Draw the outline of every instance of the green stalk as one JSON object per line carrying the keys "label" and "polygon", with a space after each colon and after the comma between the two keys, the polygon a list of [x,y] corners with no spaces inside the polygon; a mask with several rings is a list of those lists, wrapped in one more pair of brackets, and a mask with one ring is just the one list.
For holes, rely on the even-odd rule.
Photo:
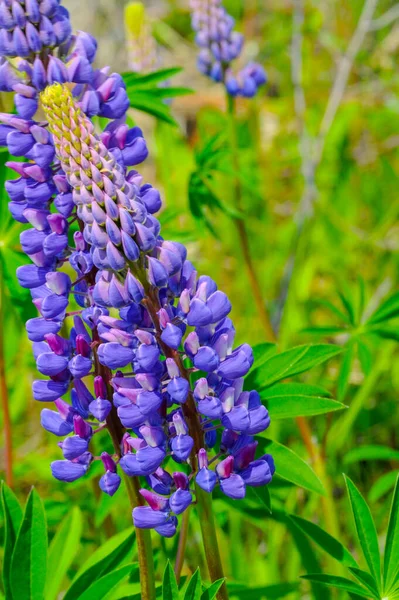
{"label": "green stalk", "polygon": [[[275,335],[265,303],[261,287],[253,262],[250,250],[249,238],[244,219],[239,217],[233,219],[236,227],[241,250],[244,260],[252,293],[258,313],[259,319],[268,340],[275,341]],[[233,168],[235,173],[233,192],[234,207],[238,213],[242,213],[242,189],[239,177],[240,167],[236,120],[236,101],[231,95],[227,94],[227,105],[229,132],[232,155]]]}
{"label": "green stalk", "polygon": [[0,259],[0,322],[2,325],[0,333],[0,393],[3,416],[4,439],[5,453],[5,464],[6,482],[9,487],[13,487],[13,463],[12,440],[12,427],[9,406],[9,398],[6,378],[5,359],[5,345],[3,324],[5,323],[5,313],[4,309],[5,297],[5,293],[3,266]]}
{"label": "green stalk", "polygon": [[[197,508],[206,558],[209,572],[212,582],[224,578],[223,569],[217,539],[215,522],[212,507],[212,494],[207,493],[196,485]],[[228,600],[229,598],[226,584],[224,582],[217,595],[217,600]]]}

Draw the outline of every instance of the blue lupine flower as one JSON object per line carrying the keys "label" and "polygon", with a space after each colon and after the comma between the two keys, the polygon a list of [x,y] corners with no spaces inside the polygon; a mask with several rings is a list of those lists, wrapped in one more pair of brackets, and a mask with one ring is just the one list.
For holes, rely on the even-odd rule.
{"label": "blue lupine flower", "polygon": [[236,73],[232,68],[232,62],[240,56],[243,47],[244,39],[241,34],[233,30],[235,24],[234,20],[226,11],[222,5],[222,0],[191,0],[192,18],[192,27],[196,34],[195,40],[200,49],[197,62],[198,70],[212,79],[216,82],[223,82],[228,93],[232,96],[242,96],[251,98],[255,96],[260,86],[267,82],[266,73],[261,65],[257,63],[250,63]]}
{"label": "blue lupine flower", "polygon": [[[120,468],[129,476],[144,477],[152,490],[140,491],[150,506],[134,508],[133,517],[137,527],[153,528],[167,538],[176,532],[177,518],[194,500],[193,482],[210,494],[217,484],[226,495],[236,498],[245,496],[246,487],[269,484],[275,469],[269,454],[256,459],[254,436],[269,427],[270,419],[256,392],[243,391],[243,380],[253,364],[252,350],[246,343],[234,349],[235,329],[230,319],[231,303],[208,276],[198,277],[183,245],[160,238],[160,225],[154,215],[162,205],[159,192],[144,182],[134,167],[147,158],[147,147],[140,128],[130,128],[123,122],[128,103],[121,76],[92,68],[97,42],[85,32],[71,37],[67,13],[56,0],[31,0],[24,16],[14,3],[0,2],[0,89],[16,92],[17,115],[0,114],[0,144],[26,162],[9,162],[18,177],[6,184],[13,218],[32,227],[21,234],[21,246],[33,263],[19,268],[17,274],[20,284],[29,290],[40,316],[28,321],[27,330],[39,372],[45,377],[32,383],[35,400],[54,403],[56,410],[43,409],[41,419],[44,429],[64,439],[59,443],[64,459],[51,463],[53,477],[68,482],[85,476],[94,458],[90,451],[92,437],[116,419],[125,432],[115,455],[100,454],[105,470],[98,485],[111,496],[120,488]],[[232,32],[232,22],[216,3],[219,29],[213,32],[230,61],[242,43]],[[41,92],[50,125],[32,120]],[[191,471],[191,478],[180,472],[171,474],[163,468],[166,457]],[[97,114],[112,120],[98,137],[90,118]],[[262,73],[255,64],[247,66],[249,76],[260,86]],[[63,320],[74,318],[69,338],[61,335]],[[69,247],[70,226],[76,220],[80,229],[73,234],[74,247]],[[63,269],[68,261],[77,276],[73,282]],[[75,82],[72,95],[61,83]],[[19,58],[8,62],[18,48]],[[220,43],[229,37],[232,47]],[[108,314],[111,307],[119,313]],[[64,399],[70,390],[70,402]]]}

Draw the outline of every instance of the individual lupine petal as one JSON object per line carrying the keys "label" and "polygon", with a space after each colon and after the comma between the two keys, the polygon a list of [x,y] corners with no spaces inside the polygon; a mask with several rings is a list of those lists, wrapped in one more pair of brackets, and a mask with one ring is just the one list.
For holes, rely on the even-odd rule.
{"label": "individual lupine petal", "polygon": [[137,303],[141,302],[145,295],[144,289],[141,283],[129,271],[126,277],[126,283],[129,294],[133,301]]}
{"label": "individual lupine petal", "polygon": [[76,435],[65,439],[61,446],[64,457],[68,460],[72,460],[82,455],[88,448],[88,441]]}
{"label": "individual lupine petal", "polygon": [[209,418],[214,419],[220,419],[223,415],[222,405],[220,401],[217,397],[208,396],[198,402],[198,411],[203,415]]}
{"label": "individual lupine petal", "polygon": [[228,456],[227,458],[220,462],[219,463],[216,468],[217,475],[221,478],[227,478],[231,476],[233,472],[234,464],[234,459],[232,456]]}
{"label": "individual lupine petal", "polygon": [[248,353],[243,350],[237,350],[231,355],[226,358],[220,365],[218,371],[219,375],[228,379],[236,379],[243,376],[247,374],[252,365]]}
{"label": "individual lupine petal", "polygon": [[224,427],[233,431],[244,432],[249,432],[250,426],[250,419],[249,412],[246,407],[242,406],[235,406],[231,411],[222,416],[222,424]]}
{"label": "individual lupine petal", "polygon": [[69,303],[68,298],[55,294],[51,294],[43,299],[43,301],[40,306],[40,312],[44,318],[48,319],[52,319],[60,316],[63,314]]}
{"label": "individual lupine petal", "polygon": [[202,467],[199,471],[196,476],[195,480],[198,486],[202,489],[208,493],[212,492],[217,482],[217,477],[215,472],[206,467]]}
{"label": "individual lupine petal", "polygon": [[74,415],[73,419],[74,429],[76,435],[84,439],[88,440],[92,437],[93,433],[92,427],[79,415]]}
{"label": "individual lupine petal", "polygon": [[140,256],[140,250],[137,244],[129,234],[122,230],[121,235],[122,245],[124,253],[127,259],[134,262],[138,260]]}
{"label": "individual lupine petal", "polygon": [[35,114],[38,108],[38,100],[36,97],[30,98],[20,94],[16,94],[14,98],[15,106],[18,114],[22,117],[26,119],[31,119]]}
{"label": "individual lupine petal", "polygon": [[164,511],[169,509],[169,503],[168,499],[158,495],[150,491],[145,489],[140,489],[140,493],[150,506],[152,510],[159,511]]}
{"label": "individual lupine petal", "polygon": [[172,495],[169,500],[170,509],[176,514],[178,515],[182,513],[189,507],[192,502],[192,496],[190,491],[182,489],[177,489]]}
{"label": "individual lupine petal", "polygon": [[148,257],[148,279],[152,286],[160,288],[166,287],[168,282],[168,272],[160,261],[152,257]]}
{"label": "individual lupine petal", "polygon": [[[131,404],[126,398],[126,404],[120,405],[117,410],[119,418],[124,426],[128,428],[135,428],[141,426],[145,422],[147,418],[140,410],[135,404]],[[116,404],[115,399],[116,394],[114,394],[114,404]]]}
{"label": "individual lupine petal", "polygon": [[162,398],[160,394],[153,392],[144,390],[138,394],[137,399],[137,405],[142,413],[145,415],[148,415],[157,410],[161,406],[162,402]]}
{"label": "individual lupine petal", "polygon": [[50,376],[54,376],[64,371],[68,366],[68,359],[62,356],[58,356],[51,352],[47,352],[39,355],[36,363],[38,371],[44,375]]}
{"label": "individual lupine petal", "polygon": [[174,536],[176,534],[178,521],[176,517],[172,516],[171,516],[165,524],[157,527],[155,527],[155,531],[160,535],[163,537],[170,538]]}
{"label": "individual lupine petal", "polygon": [[207,301],[207,306],[210,310],[213,316],[213,322],[219,321],[225,318],[230,312],[232,307],[227,295],[220,291],[216,291],[210,295]]}
{"label": "individual lupine petal", "polygon": [[34,399],[39,401],[48,402],[53,401],[62,396],[67,392],[69,383],[67,382],[60,382],[49,380],[35,380],[32,386]]}
{"label": "individual lupine petal", "polygon": [[29,340],[33,342],[39,342],[44,340],[46,335],[51,333],[55,334],[61,330],[62,323],[57,321],[49,321],[42,318],[35,318],[27,321],[26,326],[27,331]]}
{"label": "individual lupine petal", "polygon": [[34,229],[28,229],[30,230],[23,231],[20,236],[20,241],[23,251],[27,254],[33,254],[38,252],[42,250],[44,241],[47,235],[44,231],[38,231]]}
{"label": "individual lupine petal", "polygon": [[241,476],[237,474],[232,474],[231,476],[225,479],[221,479],[220,484],[221,489],[224,494],[230,498],[239,500],[244,498],[246,493],[246,488],[245,483]]}
{"label": "individual lupine petal", "polygon": [[145,206],[149,213],[153,214],[159,211],[162,206],[162,202],[159,191],[151,187],[151,186],[143,191],[143,188],[141,191],[141,198],[145,205]]}
{"label": "individual lupine petal", "polygon": [[162,341],[171,348],[178,349],[180,345],[183,335],[183,333],[181,329],[175,325],[171,323],[167,323],[165,328],[162,333],[161,336]]}
{"label": "individual lupine petal", "polygon": [[134,357],[134,353],[132,349],[125,347],[120,344],[116,343],[107,343],[105,344],[101,344],[98,349],[98,356],[101,363],[105,366],[111,369],[116,369],[121,368],[126,366],[133,361]]}
{"label": "individual lupine petal", "polygon": [[47,270],[43,268],[39,268],[34,265],[25,265],[17,268],[17,277],[20,285],[25,288],[32,289],[44,285],[46,281],[45,277],[46,277]]}
{"label": "individual lupine petal", "polygon": [[195,367],[202,371],[209,372],[215,371],[218,367],[220,361],[218,356],[214,350],[207,346],[203,346],[205,347],[200,347],[197,353],[194,358],[194,363]]}
{"label": "individual lupine petal", "polygon": [[184,348],[186,353],[191,357],[195,356],[198,352],[200,345],[198,335],[196,332],[191,332],[187,337],[184,343]]}
{"label": "individual lupine petal", "polygon": [[66,436],[73,431],[73,426],[72,422],[65,419],[62,416],[59,412],[54,411],[47,409],[43,409],[41,412],[41,423],[42,427],[51,433],[60,437]]}
{"label": "individual lupine petal", "polygon": [[189,382],[185,379],[181,377],[174,377],[168,384],[167,391],[175,403],[181,404],[185,403],[187,399],[190,387]]}
{"label": "individual lupine petal", "polygon": [[169,276],[173,275],[180,271],[182,267],[182,262],[181,258],[179,254],[170,250],[163,246],[158,249],[158,258],[165,268]]}
{"label": "individual lupine petal", "polygon": [[46,284],[49,289],[54,293],[58,295],[63,295],[68,294],[71,288],[71,281],[69,275],[65,273],[59,272],[50,272],[46,274]]}
{"label": "individual lupine petal", "polygon": [[173,479],[169,473],[160,467],[154,472],[154,473],[147,477],[147,481],[151,488],[158,494],[165,495],[170,495],[171,487],[173,483]]}
{"label": "individual lupine petal", "polygon": [[152,447],[148,446],[141,449],[136,453],[137,460],[144,475],[149,475],[155,472],[157,468],[159,468],[165,458],[166,454],[162,448],[158,447]]}
{"label": "individual lupine petal", "polygon": [[112,497],[116,492],[118,490],[121,483],[121,478],[117,473],[108,471],[100,478],[99,485],[100,489],[108,495]]}
{"label": "individual lupine petal", "polygon": [[194,445],[194,441],[190,435],[184,434],[179,434],[172,439],[171,444],[172,453],[174,457],[180,461],[186,461],[190,455]]}
{"label": "individual lupine petal", "polygon": [[101,398],[97,398],[97,399],[91,402],[89,406],[89,411],[97,420],[101,422],[105,421],[110,412],[112,408],[112,404],[106,399]]}
{"label": "individual lupine petal", "polygon": [[271,482],[272,478],[272,473],[269,465],[266,460],[259,459],[250,463],[250,464],[243,472],[242,470],[240,474],[245,483],[250,486],[259,487],[267,484]]}
{"label": "individual lupine petal", "polygon": [[61,481],[72,482],[82,477],[86,474],[88,466],[76,462],[72,462],[68,460],[58,460],[51,463],[51,469],[53,477]]}
{"label": "individual lupine petal", "polygon": [[162,427],[151,427],[147,425],[140,427],[139,431],[141,435],[145,441],[149,446],[154,447],[162,446],[166,439],[166,437]]}
{"label": "individual lupine petal", "polygon": [[89,415],[88,408],[90,404],[94,399],[92,395],[84,383],[79,378],[74,381],[74,388],[71,392],[72,403],[74,407],[79,413],[83,418],[88,418]]}
{"label": "individual lupine petal", "polygon": [[261,405],[259,407],[249,411],[249,418],[250,422],[247,431],[248,434],[253,435],[260,433],[269,427],[270,423],[270,417],[267,410],[265,406]]}
{"label": "individual lupine petal", "polygon": [[142,506],[133,508],[133,519],[135,527],[142,529],[150,529],[165,526],[168,522],[169,517],[169,513],[165,511],[158,510],[154,510],[149,506],[140,507]]}
{"label": "individual lupine petal", "polygon": [[195,297],[190,304],[190,310],[187,316],[187,321],[188,325],[198,327],[207,325],[213,322],[213,316],[211,311],[208,307],[205,302]]}
{"label": "individual lupine petal", "polygon": [[78,354],[69,361],[68,366],[69,370],[74,378],[80,379],[88,375],[92,368],[92,361],[90,358],[82,356],[81,354]]}
{"label": "individual lupine petal", "polygon": [[149,345],[141,344],[137,350],[135,358],[138,363],[142,369],[146,372],[150,372],[155,366],[159,359],[160,353],[158,346],[154,345]]}

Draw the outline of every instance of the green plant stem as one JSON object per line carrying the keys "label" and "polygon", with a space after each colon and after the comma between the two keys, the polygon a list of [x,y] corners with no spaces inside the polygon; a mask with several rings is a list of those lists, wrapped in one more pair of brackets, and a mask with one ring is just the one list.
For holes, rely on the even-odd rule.
{"label": "green plant stem", "polygon": [[4,280],[4,275],[1,263],[0,264],[0,321],[1,325],[0,332],[0,387],[1,403],[3,415],[4,443],[5,451],[5,466],[6,482],[9,487],[13,487],[13,469],[12,446],[12,429],[9,406],[8,387],[7,387],[5,363],[4,342],[4,325],[5,321],[4,310],[5,295]]}
{"label": "green plant stem", "polygon": [[[217,539],[215,523],[212,507],[212,495],[207,493],[196,485],[197,508],[207,563],[210,576],[212,582],[220,579],[224,577]],[[217,600],[228,600],[229,596],[225,582],[220,589],[217,595]]]}
{"label": "green plant stem", "polygon": [[176,577],[178,583],[179,583],[184,562],[186,548],[188,536],[190,510],[189,506],[184,513],[182,519],[180,526],[179,539],[175,565],[174,570]]}
{"label": "green plant stem", "polygon": [[[245,223],[244,218],[233,218],[236,227],[239,241],[247,272],[248,277],[260,322],[264,330],[267,339],[270,341],[275,341],[275,335],[266,306],[260,284],[251,255],[248,233]],[[239,152],[237,135],[236,116],[236,103],[235,99],[227,93],[227,106],[229,126],[230,143],[231,147],[233,167],[235,175],[233,194],[234,200],[234,207],[237,212],[242,213],[242,189],[239,176],[240,170]]]}
{"label": "green plant stem", "polygon": [[[141,600],[156,600],[155,572],[151,536],[150,530],[136,528],[136,536],[138,557],[140,570]],[[118,417],[115,406],[114,405],[107,419],[107,427],[111,437],[116,454],[120,457],[121,451],[121,443],[124,433],[124,429]],[[123,476],[132,509],[145,504],[144,500],[139,492],[139,482],[137,477],[129,477],[125,475]],[[95,347],[94,352],[96,374],[102,376],[107,385],[108,397],[112,403],[113,391],[110,382],[112,373],[98,361],[97,350]],[[93,340],[99,341],[97,330],[93,330]]]}

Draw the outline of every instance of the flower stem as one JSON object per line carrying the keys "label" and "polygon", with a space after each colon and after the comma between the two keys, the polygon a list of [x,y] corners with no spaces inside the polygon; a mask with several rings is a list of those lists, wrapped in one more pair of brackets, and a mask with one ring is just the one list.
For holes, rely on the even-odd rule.
{"label": "flower stem", "polygon": [[[207,563],[212,583],[225,577],[224,576],[218,544],[215,523],[212,508],[212,495],[204,491],[196,485],[197,510],[198,512],[204,548]],[[229,598],[226,584],[224,582],[216,597],[219,600],[228,600]]]}
{"label": "flower stem", "polygon": [[187,542],[189,525],[190,508],[189,506],[183,514],[182,521],[180,527],[178,547],[176,559],[175,566],[174,570],[178,584],[180,582],[181,572],[183,567]]}
{"label": "flower stem", "polygon": [[2,325],[0,332],[0,387],[1,403],[3,415],[3,421],[5,445],[5,464],[6,482],[9,487],[12,487],[13,483],[13,470],[12,447],[12,431],[9,407],[9,401],[5,366],[4,341],[4,331],[3,326],[5,322],[4,313],[5,292],[3,272],[1,267],[0,274],[0,322]]}
{"label": "flower stem", "polygon": [[[140,573],[141,595],[141,600],[156,600],[155,578],[155,574],[151,535],[150,531],[142,529],[136,528],[136,538]],[[121,456],[121,443],[124,433],[124,429],[118,417],[115,406],[113,406],[106,422],[114,447],[116,454]],[[132,509],[145,503],[139,492],[139,483],[137,477],[123,476]],[[107,384],[108,398],[112,404],[113,392],[110,382],[112,375],[110,371],[99,362],[97,354],[97,347],[94,351],[96,374],[101,375]],[[96,328],[93,333],[93,340],[97,342],[98,334]]]}
{"label": "flower stem", "polygon": [[[268,340],[275,341],[275,335],[264,299],[260,283],[252,260],[248,234],[244,219],[239,217],[233,218],[237,229],[239,242],[246,267],[249,281],[261,324]],[[236,103],[235,99],[227,93],[227,101],[230,141],[232,156],[233,168],[235,173],[234,188],[233,192],[235,208],[237,212],[242,212],[242,189],[239,177],[240,168],[236,121]]]}

